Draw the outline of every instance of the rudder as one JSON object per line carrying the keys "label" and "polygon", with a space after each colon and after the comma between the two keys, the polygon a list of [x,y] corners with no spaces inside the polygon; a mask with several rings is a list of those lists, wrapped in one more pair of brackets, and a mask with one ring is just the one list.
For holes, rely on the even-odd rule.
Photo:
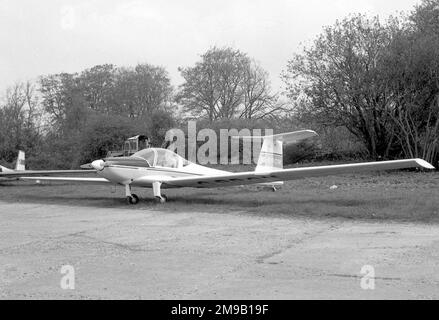
{"label": "rudder", "polygon": [[18,156],[15,168],[16,171],[25,171],[25,152],[20,150],[18,154]]}

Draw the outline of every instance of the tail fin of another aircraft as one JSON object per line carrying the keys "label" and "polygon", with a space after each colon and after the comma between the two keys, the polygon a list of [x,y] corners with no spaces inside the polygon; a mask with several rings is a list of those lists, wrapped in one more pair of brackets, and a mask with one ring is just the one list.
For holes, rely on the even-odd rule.
{"label": "tail fin of another aircraft", "polygon": [[[16,171],[25,171],[25,155],[24,151],[19,151],[16,163],[15,170]],[[10,172],[14,172],[14,170],[12,170],[3,166],[0,166],[0,172],[5,172],[3,173]]]}
{"label": "tail fin of another aircraft", "polygon": [[18,156],[15,168],[16,171],[25,171],[25,152],[20,150],[18,154]]}
{"label": "tail fin of another aircraft", "polygon": [[7,168],[0,165],[0,173],[5,172],[3,173],[9,172],[13,172],[13,170]]}

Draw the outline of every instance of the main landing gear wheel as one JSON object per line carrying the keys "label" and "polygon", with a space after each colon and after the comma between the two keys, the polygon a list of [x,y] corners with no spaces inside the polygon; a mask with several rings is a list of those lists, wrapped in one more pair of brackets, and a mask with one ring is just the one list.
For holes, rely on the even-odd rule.
{"label": "main landing gear wheel", "polygon": [[139,197],[135,194],[130,195],[132,196],[127,196],[127,201],[129,204],[133,204],[134,205],[138,203],[139,201]]}
{"label": "main landing gear wheel", "polygon": [[158,203],[162,203],[162,204],[166,202],[167,200],[167,199],[166,195],[162,195],[160,191],[160,188],[162,183],[160,181],[156,181],[152,183],[154,198],[155,196],[155,201]]}
{"label": "main landing gear wheel", "polygon": [[158,203],[162,203],[162,204],[166,202],[167,202],[167,196],[165,195],[161,195],[161,197],[156,196],[155,199],[156,202]]}

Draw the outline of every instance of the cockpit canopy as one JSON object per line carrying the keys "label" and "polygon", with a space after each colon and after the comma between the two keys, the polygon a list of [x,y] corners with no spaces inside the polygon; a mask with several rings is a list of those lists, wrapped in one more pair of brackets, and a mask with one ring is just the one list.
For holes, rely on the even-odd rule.
{"label": "cockpit canopy", "polygon": [[131,156],[145,159],[149,164],[149,165],[153,167],[157,166],[159,167],[176,168],[181,168],[191,163],[185,159],[177,154],[167,149],[155,148],[148,148],[135,153]]}

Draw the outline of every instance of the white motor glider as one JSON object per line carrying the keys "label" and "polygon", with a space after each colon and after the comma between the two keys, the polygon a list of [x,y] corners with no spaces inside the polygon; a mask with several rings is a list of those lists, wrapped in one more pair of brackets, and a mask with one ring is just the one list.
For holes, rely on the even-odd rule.
{"label": "white motor glider", "polygon": [[161,203],[166,202],[167,197],[161,193],[161,188],[177,188],[184,187],[207,188],[254,184],[277,185],[286,180],[293,180],[303,178],[370,171],[400,169],[416,167],[430,169],[435,169],[432,165],[421,159],[414,159],[321,166],[284,169],[282,165],[283,158],[282,143],[292,143],[318,135],[314,131],[308,130],[294,132],[260,137],[242,137],[246,139],[263,139],[261,151],[255,171],[234,173],[210,168],[195,164],[183,158],[177,154],[167,149],[155,148],[144,149],[128,157],[113,157],[92,161],[91,166],[100,177],[51,177],[46,175],[56,175],[56,172],[45,172],[44,176],[27,175],[26,171],[15,175],[22,180],[61,181],[100,184],[117,184],[125,186],[127,201],[133,205],[139,202],[139,197],[131,192],[131,186],[138,187],[152,188],[155,199]]}

